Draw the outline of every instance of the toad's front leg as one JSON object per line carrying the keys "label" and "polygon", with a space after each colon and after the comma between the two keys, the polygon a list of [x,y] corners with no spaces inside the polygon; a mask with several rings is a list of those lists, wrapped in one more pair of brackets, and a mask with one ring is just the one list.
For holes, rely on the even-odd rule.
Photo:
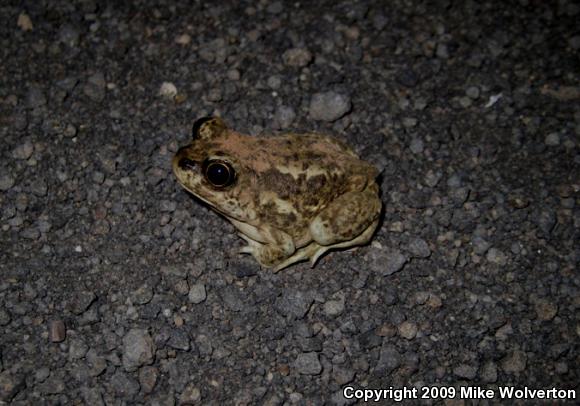
{"label": "toad's front leg", "polygon": [[251,225],[234,220],[231,220],[232,224],[240,231],[238,235],[249,244],[240,250],[241,253],[247,253],[253,255],[256,260],[263,266],[269,268],[275,267],[293,254],[296,250],[294,242],[291,236],[285,232],[281,230],[267,226],[256,227]]}

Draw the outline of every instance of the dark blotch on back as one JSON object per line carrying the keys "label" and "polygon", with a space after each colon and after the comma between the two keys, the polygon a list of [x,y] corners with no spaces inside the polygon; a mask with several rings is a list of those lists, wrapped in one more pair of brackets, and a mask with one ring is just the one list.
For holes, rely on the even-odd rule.
{"label": "dark blotch on back", "polygon": [[281,199],[287,199],[292,196],[300,193],[301,191],[297,183],[290,174],[284,174],[275,169],[270,169],[259,174],[258,180],[261,190],[270,190],[276,193]]}
{"label": "dark blotch on back", "polygon": [[307,180],[306,185],[307,183],[307,188],[311,190],[319,190],[323,188],[327,183],[327,177],[321,174],[312,177]]}

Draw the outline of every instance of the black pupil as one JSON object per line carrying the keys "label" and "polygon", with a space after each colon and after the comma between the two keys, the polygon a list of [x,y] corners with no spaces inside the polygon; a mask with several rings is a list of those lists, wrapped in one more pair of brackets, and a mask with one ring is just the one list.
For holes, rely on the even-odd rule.
{"label": "black pupil", "polygon": [[229,184],[231,180],[231,174],[229,168],[225,164],[219,163],[213,163],[208,166],[206,171],[206,175],[208,179],[213,185],[218,186],[225,186]]}

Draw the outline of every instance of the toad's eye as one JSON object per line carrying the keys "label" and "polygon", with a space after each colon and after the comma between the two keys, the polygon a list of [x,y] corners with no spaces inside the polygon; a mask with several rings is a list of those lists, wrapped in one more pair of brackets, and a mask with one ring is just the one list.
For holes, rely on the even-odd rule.
{"label": "toad's eye", "polygon": [[223,188],[227,187],[231,185],[235,182],[236,176],[235,170],[233,168],[230,164],[224,161],[220,160],[208,160],[204,162],[203,169],[203,173],[207,181],[213,186],[217,188]]}

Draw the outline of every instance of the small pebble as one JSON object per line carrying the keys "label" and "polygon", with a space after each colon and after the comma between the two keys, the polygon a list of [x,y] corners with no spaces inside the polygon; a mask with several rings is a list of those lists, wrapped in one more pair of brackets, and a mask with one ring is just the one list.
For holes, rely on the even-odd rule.
{"label": "small pebble", "polygon": [[10,189],[14,186],[15,182],[15,180],[11,175],[7,173],[4,173],[0,175],[0,191],[6,191]]}
{"label": "small pebble", "polygon": [[314,352],[308,352],[299,354],[294,363],[294,367],[300,374],[309,375],[318,375],[322,370],[322,366],[320,363],[318,354]]}
{"label": "small pebble", "polygon": [[141,388],[144,393],[151,393],[154,389],[158,379],[159,373],[156,367],[150,366],[145,366],[139,369],[139,381]]}
{"label": "small pebble", "polygon": [[443,175],[440,171],[436,171],[436,172],[430,169],[426,174],[424,180],[426,185],[432,188],[434,188],[439,182]]}
{"label": "small pebble", "polygon": [[188,405],[198,403],[201,399],[201,393],[200,389],[195,385],[197,384],[193,383],[188,384],[181,394],[179,398],[179,405]]}
{"label": "small pebble", "polygon": [[402,357],[400,353],[396,347],[392,344],[383,344],[380,351],[379,358],[375,370],[379,372],[388,373],[394,370],[400,366],[402,361]]}
{"label": "small pebble", "polygon": [[466,93],[467,97],[468,97],[473,100],[477,100],[478,99],[480,95],[480,91],[479,87],[475,86],[471,86],[467,88]]}
{"label": "small pebble", "polygon": [[279,106],[276,110],[274,119],[279,129],[283,129],[288,128],[292,124],[296,117],[296,114],[293,108],[288,106]]}
{"label": "small pebble", "polygon": [[271,3],[270,3],[267,8],[267,11],[272,14],[277,14],[281,13],[284,9],[284,5],[282,1],[275,1]]}
{"label": "small pebble", "polygon": [[488,361],[483,367],[480,373],[481,378],[484,382],[488,383],[492,383],[496,382],[498,377],[497,374],[497,365],[492,361]]}
{"label": "small pebble", "polygon": [[500,250],[496,248],[490,248],[488,252],[487,253],[486,258],[489,262],[502,266],[506,264],[507,262],[507,255],[505,254]]}
{"label": "small pebble", "polygon": [[86,343],[83,339],[77,338],[70,340],[69,349],[69,356],[73,359],[79,359],[83,358],[89,349],[88,345]]}
{"label": "small pebble", "polygon": [[396,249],[389,252],[383,263],[382,270],[382,275],[385,276],[391,275],[403,269],[404,265],[408,262],[408,258],[399,250]]}
{"label": "small pebble", "polygon": [[536,314],[538,319],[542,321],[549,321],[553,319],[557,315],[558,309],[557,305],[556,305],[550,301],[543,299],[539,299],[535,304],[535,308]]}
{"label": "small pebble", "polygon": [[471,241],[472,244],[474,249],[474,252],[479,255],[483,255],[487,252],[491,245],[492,244],[486,241],[486,240],[479,236],[474,236]]}
{"label": "small pebble", "polygon": [[205,286],[204,284],[196,283],[198,284],[193,284],[190,288],[188,296],[188,298],[191,303],[198,304],[202,302],[206,299],[206,291]]}
{"label": "small pebble", "polygon": [[353,381],[355,375],[355,371],[340,365],[333,365],[332,376],[335,382],[339,385],[345,385]]}
{"label": "small pebble", "polygon": [[158,94],[162,97],[168,99],[172,99],[176,96],[178,92],[176,87],[173,83],[167,82],[163,82],[160,87]]}
{"label": "small pebble", "polygon": [[527,357],[525,352],[519,350],[517,351],[513,351],[511,354],[504,358],[501,364],[503,370],[507,373],[518,373],[522,372],[526,369],[527,363]]}
{"label": "small pebble", "polygon": [[83,88],[83,93],[95,102],[100,102],[105,98],[106,92],[106,83],[104,75],[102,72],[97,72],[88,78],[87,82]]}
{"label": "small pebble", "polygon": [[141,366],[150,364],[153,362],[155,353],[155,346],[151,337],[147,331],[143,329],[131,329],[123,338],[123,356],[122,360],[124,368],[128,373],[136,370]]}
{"label": "small pebble", "polygon": [[415,154],[419,154],[423,152],[424,150],[424,143],[422,139],[420,138],[413,138],[409,147],[411,151]]}
{"label": "small pebble", "polygon": [[26,383],[24,375],[20,374],[15,374],[8,370],[0,372],[0,404],[10,404],[12,399],[21,391],[26,387]]}
{"label": "small pebble", "polygon": [[448,59],[449,57],[449,50],[447,44],[442,43],[438,43],[437,45],[436,52],[435,52],[437,57],[441,59]]}
{"label": "small pebble", "polygon": [[133,303],[139,305],[143,305],[148,303],[152,300],[153,296],[153,290],[151,286],[144,284],[134,291],[131,296]]}
{"label": "small pebble", "polygon": [[236,81],[240,80],[241,75],[239,70],[235,69],[229,69],[226,74],[229,80]]}
{"label": "small pebble", "polygon": [[345,303],[344,299],[340,300],[330,300],[324,303],[324,311],[326,315],[331,317],[335,317],[343,313],[345,308]]}
{"label": "small pebble", "polygon": [[420,238],[414,238],[409,244],[407,248],[410,253],[411,253],[413,257],[420,258],[427,258],[431,255],[431,251],[426,241]]}
{"label": "small pebble", "polygon": [[29,108],[34,109],[39,108],[46,105],[48,101],[42,89],[36,86],[31,86],[28,90],[28,92],[26,96],[27,104]]}
{"label": "small pebble", "polygon": [[288,289],[280,296],[276,302],[276,307],[278,311],[287,316],[293,317],[297,319],[302,319],[306,314],[312,305],[313,299],[312,295],[308,292]]}
{"label": "small pebble", "polygon": [[78,46],[80,34],[79,30],[74,26],[65,22],[60,28],[58,35],[58,39],[64,44],[72,48]]}
{"label": "small pebble", "polygon": [[310,117],[315,120],[331,122],[336,121],[350,111],[351,105],[350,97],[345,95],[330,91],[325,93],[317,93],[313,95],[310,102],[309,111]]}
{"label": "small pebble", "polygon": [[50,376],[51,372],[49,368],[47,367],[41,367],[35,371],[35,378],[36,382],[43,382]]}
{"label": "small pebble", "polygon": [[547,234],[551,233],[557,223],[557,219],[556,215],[553,210],[545,208],[546,209],[541,210],[539,214],[536,215],[533,219],[542,232]]}
{"label": "small pebble", "polygon": [[576,50],[580,49],[580,35],[574,35],[568,39],[568,44],[569,44],[571,48]]}
{"label": "small pebble", "polygon": [[52,320],[49,325],[49,338],[51,342],[58,343],[64,341],[66,337],[66,330],[64,322],[61,320]]}
{"label": "small pebble", "polygon": [[267,78],[267,84],[270,88],[275,90],[280,88],[282,81],[279,75],[273,75]]}
{"label": "small pebble", "polygon": [[547,146],[556,146],[560,145],[560,137],[558,133],[554,132],[549,134],[548,134],[545,139],[544,142]]}
{"label": "small pebble", "polygon": [[400,335],[404,338],[408,340],[414,339],[418,331],[418,327],[415,323],[407,321],[405,321],[398,326],[398,331]]}
{"label": "small pebble", "polygon": [[12,152],[12,156],[16,159],[25,160],[29,159],[32,155],[34,150],[34,145],[30,142],[28,141],[16,147]]}
{"label": "small pebble", "polygon": [[293,48],[288,50],[284,53],[282,57],[285,64],[289,66],[296,67],[304,67],[308,65],[312,61],[313,57],[312,53],[308,50],[304,48]]}
{"label": "small pebble", "polygon": [[466,379],[468,380],[472,380],[476,377],[478,368],[474,366],[465,364],[461,364],[453,368],[453,373],[460,378]]}
{"label": "small pebble", "polygon": [[29,15],[23,12],[21,12],[18,17],[17,22],[17,26],[23,31],[32,31],[33,29],[33,24]]}
{"label": "small pebble", "polygon": [[130,400],[139,393],[140,386],[138,381],[131,375],[123,372],[121,370],[117,370],[109,379],[109,384],[117,396],[122,399]]}
{"label": "small pebble", "polygon": [[187,45],[191,43],[191,36],[188,34],[182,34],[177,37],[176,36],[175,42],[180,45]]}

